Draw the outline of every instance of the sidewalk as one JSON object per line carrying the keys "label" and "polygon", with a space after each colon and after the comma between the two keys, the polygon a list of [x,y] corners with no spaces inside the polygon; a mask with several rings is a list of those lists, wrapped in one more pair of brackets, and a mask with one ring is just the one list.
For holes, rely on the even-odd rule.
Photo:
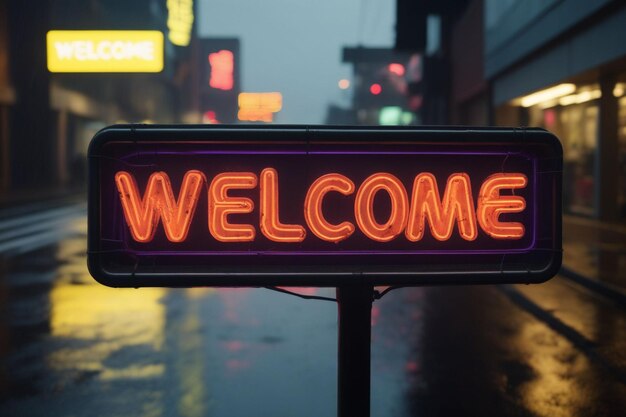
{"label": "sidewalk", "polygon": [[604,294],[610,296],[618,301],[626,303],[626,226],[622,225],[605,223],[592,219],[587,219],[574,216],[563,215],[563,275]]}

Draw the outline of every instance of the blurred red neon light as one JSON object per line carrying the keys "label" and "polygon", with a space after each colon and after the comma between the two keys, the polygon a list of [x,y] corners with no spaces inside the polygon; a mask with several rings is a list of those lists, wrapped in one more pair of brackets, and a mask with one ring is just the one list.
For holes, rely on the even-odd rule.
{"label": "blurred red neon light", "polygon": [[397,75],[401,77],[404,76],[405,72],[405,68],[402,64],[396,63],[392,63],[388,65],[388,71],[392,73]]}
{"label": "blurred red neon light", "polygon": [[203,123],[210,124],[219,124],[219,120],[217,120],[217,116],[215,111],[211,110],[207,110],[203,115]]}
{"label": "blurred red neon light", "polygon": [[233,89],[234,81],[233,73],[234,69],[234,56],[232,52],[228,50],[221,50],[217,52],[209,54],[208,58],[211,68],[211,73],[209,83],[210,87],[217,89],[228,91]]}
{"label": "blurred red neon light", "polygon": [[382,91],[382,88],[380,84],[376,83],[375,83],[370,86],[370,90],[371,94],[375,95],[379,95]]}

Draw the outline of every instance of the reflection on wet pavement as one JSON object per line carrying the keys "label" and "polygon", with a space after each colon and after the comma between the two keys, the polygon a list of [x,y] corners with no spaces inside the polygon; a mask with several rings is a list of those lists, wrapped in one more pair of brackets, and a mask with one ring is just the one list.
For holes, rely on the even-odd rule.
{"label": "reflection on wet pavement", "polygon": [[408,409],[404,397],[407,390],[414,384],[419,381],[421,364],[421,356],[420,347],[423,335],[422,322],[425,289],[421,288],[405,288],[391,291],[382,298],[374,303],[372,314],[372,393],[371,416],[397,416],[408,415]]}
{"label": "reflection on wet pavement", "polygon": [[552,315],[575,330],[594,345],[594,349],[599,352],[605,357],[622,373],[626,373],[626,359],[623,355],[626,351],[626,318],[621,307],[614,303],[598,302],[598,296],[564,280],[555,279],[540,286],[517,286],[517,289],[530,299],[552,313]]}
{"label": "reflection on wet pavement", "polygon": [[[335,408],[335,366],[336,306],[331,303],[308,302],[285,295],[258,289],[113,289],[100,286],[89,276],[85,263],[85,219],[75,234],[53,247],[5,262],[1,294],[10,301],[0,320],[6,345],[3,349],[0,406],[0,415],[62,415],[66,413],[109,415],[181,416],[224,415],[249,415],[250,410],[265,409],[274,416],[290,409],[289,415],[331,415]],[[30,330],[30,337],[15,339],[26,327]]]}
{"label": "reflection on wet pavement", "polygon": [[567,268],[586,277],[606,283],[626,293],[626,228],[622,225],[613,225],[603,224],[592,219],[586,219],[573,216],[564,216],[563,239],[564,256],[563,261]]}
{"label": "reflection on wet pavement", "polygon": [[531,377],[519,390],[523,404],[530,411],[542,416],[567,416],[578,415],[581,410],[585,408],[589,399],[585,397],[583,389],[573,376],[589,370],[589,362],[584,356],[577,353],[570,344],[561,339],[540,323],[524,323],[515,340],[518,344],[519,353],[526,355]]}
{"label": "reflection on wet pavement", "polygon": [[48,355],[47,362],[50,368],[64,374],[77,375],[88,373],[102,380],[149,378],[163,375],[164,365],[147,360],[162,348],[164,335],[165,307],[159,302],[166,290],[155,288],[127,291],[105,287],[95,283],[86,269],[84,259],[84,240],[82,236],[62,240],[57,247],[57,260],[61,263],[50,293],[50,336],[56,340],[62,341],[61,346]]}
{"label": "reflection on wet pavement", "polygon": [[[85,263],[86,222],[82,216],[69,224],[71,232],[56,244],[19,256],[2,258],[0,267],[0,415],[137,416],[334,416],[336,412],[337,305],[332,302],[302,299],[263,289],[113,289],[100,286],[89,276]],[[372,416],[558,416],[619,415],[616,410],[626,410],[626,315],[621,307],[558,277],[542,286],[508,286],[506,292],[494,286],[395,289],[374,303],[372,314]],[[334,289],[300,288],[300,294],[334,298]]]}
{"label": "reflection on wet pavement", "polygon": [[564,337],[544,323],[536,320],[528,312],[510,307],[510,300],[492,287],[428,289],[423,341],[424,361],[424,385],[414,387],[409,394],[415,415],[500,415],[565,416],[612,415],[626,406],[626,386],[614,378],[612,374],[578,350]]}

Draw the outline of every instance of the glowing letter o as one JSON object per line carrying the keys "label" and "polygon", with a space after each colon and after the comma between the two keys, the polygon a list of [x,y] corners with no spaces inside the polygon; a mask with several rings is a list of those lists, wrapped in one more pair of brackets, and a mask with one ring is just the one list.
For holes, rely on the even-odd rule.
{"label": "glowing letter o", "polygon": [[[386,242],[392,240],[403,231],[407,223],[409,207],[407,192],[400,180],[396,177],[387,173],[375,173],[366,179],[361,185],[357,193],[354,209],[357,223],[361,231],[368,237],[373,240],[381,242]],[[383,224],[379,224],[376,220],[374,214],[374,199],[377,192],[382,190],[386,191],[389,195],[391,200],[391,212],[387,221]]]}

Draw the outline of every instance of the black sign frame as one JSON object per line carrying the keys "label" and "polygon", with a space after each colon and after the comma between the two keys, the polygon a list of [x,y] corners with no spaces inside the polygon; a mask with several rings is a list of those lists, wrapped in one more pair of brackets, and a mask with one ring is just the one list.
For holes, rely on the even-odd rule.
{"label": "black sign frame", "polygon": [[[523,283],[538,283],[548,280],[560,270],[562,256],[561,217],[562,147],[557,137],[542,129],[533,128],[397,127],[382,127],[213,125],[117,125],[102,130],[92,139],[89,149],[88,262],[90,273],[102,284],[114,287],[192,287],[196,286],[235,287],[294,286],[335,287],[357,285],[384,285],[403,286]],[[421,253],[414,262],[398,250],[392,255],[354,255],[350,261],[342,260],[347,255],[333,254],[333,263],[317,264],[309,259],[331,259],[327,255],[303,256],[277,255],[265,250],[253,251],[255,256],[231,254],[227,265],[214,266],[196,253],[162,256],[157,251],[146,254],[133,248],[126,242],[112,244],[107,235],[113,228],[120,228],[119,215],[116,226],[103,221],[116,206],[109,203],[116,198],[108,187],[108,192],[103,191],[103,181],[112,181],[104,172],[120,159],[115,146],[141,149],[140,155],[150,158],[150,146],[197,146],[218,142],[222,145],[244,143],[258,150],[268,144],[296,149],[306,158],[315,147],[356,146],[362,154],[364,149],[384,149],[380,156],[402,153],[409,149],[423,149],[423,153],[443,154],[446,148],[452,151],[451,159],[461,160],[460,155],[467,154],[468,161],[477,153],[494,154],[503,164],[511,158],[532,161],[533,177],[529,181],[532,187],[534,210],[532,246],[511,251],[494,249],[484,254],[472,254],[472,250],[451,250],[446,253]],[[479,261],[465,262],[464,258],[475,255]],[[434,265],[425,265],[424,260],[435,259]],[[410,194],[410,184],[405,185]]]}

